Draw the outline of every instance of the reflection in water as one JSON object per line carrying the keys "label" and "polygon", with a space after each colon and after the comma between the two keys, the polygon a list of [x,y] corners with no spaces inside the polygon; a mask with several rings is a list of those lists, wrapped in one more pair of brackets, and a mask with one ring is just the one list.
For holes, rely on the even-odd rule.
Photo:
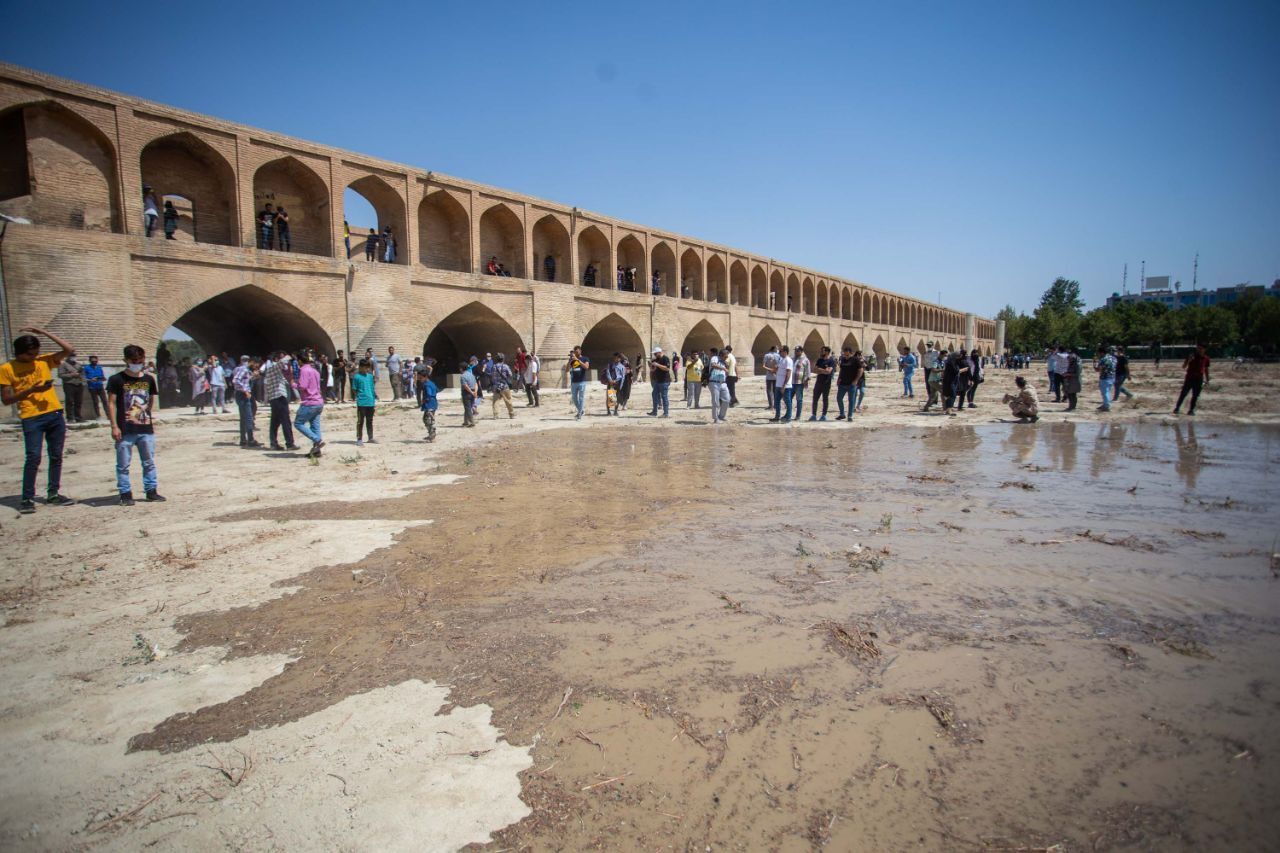
{"label": "reflection in water", "polygon": [[1054,425],[1051,431],[1052,440],[1046,444],[1051,459],[1055,467],[1066,473],[1073,472],[1076,465],[1078,448],[1077,425],[1075,421]]}
{"label": "reflection in water", "polygon": [[1006,454],[1013,455],[1019,465],[1024,465],[1030,462],[1034,452],[1036,443],[1040,430],[1032,427],[1028,426],[1024,428],[1012,428],[1007,432],[1003,443]]}
{"label": "reflection in water", "polygon": [[1094,451],[1090,460],[1090,473],[1092,478],[1097,479],[1105,472],[1109,472],[1114,469],[1117,457],[1124,445],[1127,431],[1124,424],[1115,424],[1099,423],[1094,443]]}
{"label": "reflection in water", "polygon": [[1174,426],[1177,451],[1177,460],[1175,466],[1187,489],[1195,489],[1200,472],[1204,464],[1204,453],[1196,438],[1195,422],[1184,423],[1175,421]]}

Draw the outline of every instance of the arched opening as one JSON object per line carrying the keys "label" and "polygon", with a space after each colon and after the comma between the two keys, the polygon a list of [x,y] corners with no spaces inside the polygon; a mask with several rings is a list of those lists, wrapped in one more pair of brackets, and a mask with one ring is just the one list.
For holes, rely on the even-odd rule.
{"label": "arched opening", "polygon": [[257,219],[254,224],[255,244],[260,248],[277,249],[276,232],[272,230],[272,245],[266,246],[260,219],[266,205],[271,204],[274,209],[284,205],[289,218],[289,243],[291,252],[327,256],[332,256],[329,214],[329,193],[326,183],[313,171],[291,155],[265,163],[254,174],[254,202]]}
{"label": "arched opening", "polygon": [[724,345],[723,338],[711,323],[706,320],[701,320],[691,329],[684,339],[680,351],[683,354],[695,351],[708,351],[712,348],[722,349]]}
{"label": "arched opening", "polygon": [[532,235],[534,258],[534,277],[543,281],[569,283],[570,241],[568,231],[555,216],[548,214],[540,219],[534,226]]}
{"label": "arched opening", "polygon": [[644,291],[648,285],[645,251],[639,240],[634,235],[626,235],[619,241],[617,249],[618,269],[613,272],[616,281],[620,279],[619,289],[631,291]]}
{"label": "arched opening", "polygon": [[0,213],[28,219],[35,224],[113,232],[123,231],[121,205],[114,148],[108,138],[89,122],[60,104],[46,102],[13,108],[0,117]]}
{"label": "arched opening", "polygon": [[751,277],[751,299],[753,307],[764,309],[769,307],[768,286],[765,271],[761,266],[757,265],[752,268]]}
{"label": "arched opening", "polygon": [[730,300],[730,290],[724,262],[718,255],[712,255],[707,262],[707,282],[706,293],[708,301],[712,301],[722,304],[728,304]]}
{"label": "arched opening", "polygon": [[845,337],[841,345],[842,349],[847,348],[854,352],[858,352],[860,350],[860,346],[855,336],[851,332],[845,336]]}
{"label": "arched opening", "polygon": [[226,352],[238,361],[240,355],[265,356],[277,348],[292,352],[308,348],[332,358],[335,354],[333,339],[321,326],[302,309],[280,297],[253,285],[245,285],[211,298],[191,308],[173,322],[172,326],[193,340],[202,354],[219,354]]}
{"label": "arched opening", "polygon": [[[174,207],[179,210],[178,233],[174,239],[223,245],[235,245],[235,177],[230,164],[211,146],[187,131],[152,140],[142,151],[140,164],[143,183],[152,187],[162,206],[167,197],[175,201]],[[189,218],[179,207],[178,198],[183,201],[190,212]]]}
{"label": "arched opening", "polygon": [[855,291],[854,296],[854,320],[860,322],[866,322],[867,318],[868,302],[868,297],[865,291]]}
{"label": "arched opening", "polygon": [[[702,261],[696,250],[689,248],[681,255],[680,271],[682,286],[681,296],[686,292],[682,288],[688,286],[690,297],[703,302],[715,287],[710,278],[710,272],[712,265],[708,263],[708,287],[704,290]],[[711,260],[718,263],[718,259],[713,256]],[[724,270],[722,264],[719,269]]]}
{"label": "arched opening", "polygon": [[801,312],[807,314],[812,315],[816,314],[816,294],[814,285],[811,279],[806,277],[800,286],[801,300]]}
{"label": "arched opening", "polygon": [[920,357],[920,363],[923,364],[923,357],[927,350],[926,342],[921,338],[917,343],[916,350]]}
{"label": "arched opening", "polygon": [[825,342],[818,330],[814,329],[806,337],[802,345],[806,354],[812,359],[817,357],[822,347],[825,346]]}
{"label": "arched opening", "polygon": [[344,192],[343,218],[352,233],[352,254],[357,257],[367,257],[371,231],[376,236],[373,261],[408,265],[408,258],[403,244],[406,231],[404,202],[398,192],[378,176],[368,175],[350,183]]}
{"label": "arched opening", "polygon": [[609,268],[609,244],[603,233],[593,224],[582,230],[578,237],[578,282],[585,286],[613,289],[616,283],[613,272]]}
{"label": "arched opening", "polygon": [[730,302],[735,305],[746,306],[752,304],[750,300],[750,289],[749,278],[746,267],[741,261],[736,260],[731,264],[729,273],[730,279]]}
{"label": "arched opening", "polygon": [[841,288],[841,304],[840,315],[843,320],[853,320],[853,293],[850,287]]}
{"label": "arched opening", "polygon": [[887,347],[882,336],[877,335],[872,347],[879,366],[883,367],[888,351]]}
{"label": "arched opening", "polygon": [[758,376],[765,375],[766,371],[764,366],[763,357],[772,347],[779,347],[783,344],[771,326],[766,325],[762,328],[753,341],[751,348],[753,360],[754,374]]}
{"label": "arched opening", "polygon": [[520,218],[506,204],[498,203],[487,209],[481,217],[479,227],[481,262],[482,270],[491,260],[512,277],[523,278],[527,276],[524,267],[524,235]]}
{"label": "arched opening", "polygon": [[418,206],[418,233],[419,262],[425,266],[437,269],[471,273],[474,269],[471,259],[469,215],[463,205],[447,191],[438,190],[427,195]]}
{"label": "arched opening", "polygon": [[524,343],[515,329],[493,310],[478,302],[472,302],[446,316],[429,333],[423,347],[423,359],[432,358],[440,365],[433,374],[433,380],[442,387],[448,385],[447,377],[457,372],[460,363],[473,355],[483,356],[486,352],[497,353],[502,351],[509,361]]}
{"label": "arched opening", "polygon": [[905,338],[900,338],[894,353],[895,356],[900,356],[904,350],[910,350],[910,346],[908,342]]}
{"label": "arched opening", "polygon": [[774,270],[770,276],[770,310],[784,311],[788,309],[788,301],[785,282],[782,273],[778,270]]}
{"label": "arched opening", "polygon": [[825,317],[829,316],[828,303],[828,289],[825,282],[819,280],[816,290],[816,312],[818,316]]}
{"label": "arched opening", "polygon": [[[662,295],[674,297],[687,295],[684,287],[692,288],[694,283],[684,279],[678,270],[674,252],[668,243],[660,240],[652,249],[651,266],[652,274],[657,280],[650,283],[649,292],[654,295]],[[701,276],[699,275],[696,285],[701,292]]]}
{"label": "arched opening", "polygon": [[872,294],[871,299],[871,305],[870,322],[877,324],[882,322],[881,315],[881,302],[879,296],[876,294]]}
{"label": "arched opening", "polygon": [[[646,350],[643,340],[633,326],[616,313],[611,313],[594,325],[588,332],[581,344],[584,354],[590,362],[592,368],[598,376],[611,359],[614,352],[620,352],[630,360]],[[644,370],[643,365],[635,366],[639,370]]]}
{"label": "arched opening", "polygon": [[[802,289],[798,277],[793,273],[787,277],[787,305],[789,311],[801,312],[803,300]],[[812,299],[810,299],[811,309],[812,312]]]}

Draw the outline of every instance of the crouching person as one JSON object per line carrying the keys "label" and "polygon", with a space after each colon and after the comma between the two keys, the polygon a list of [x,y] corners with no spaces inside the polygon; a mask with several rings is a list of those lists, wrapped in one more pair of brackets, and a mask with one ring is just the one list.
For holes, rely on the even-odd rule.
{"label": "crouching person", "polygon": [[153,410],[158,390],[156,379],[145,372],[146,361],[144,348],[134,345],[124,347],[125,370],[113,375],[107,382],[108,413],[116,452],[117,486],[121,506],[130,506],[134,504],[130,475],[133,450],[137,449],[143,472],[143,485],[147,502],[161,502],[166,499],[159,495],[153,417]]}
{"label": "crouching person", "polygon": [[1019,392],[1015,395],[1004,394],[1003,402],[1009,406],[1013,416],[1017,417],[1020,422],[1038,422],[1038,400],[1037,395],[1033,387],[1029,385],[1023,377],[1019,376],[1014,380]]}

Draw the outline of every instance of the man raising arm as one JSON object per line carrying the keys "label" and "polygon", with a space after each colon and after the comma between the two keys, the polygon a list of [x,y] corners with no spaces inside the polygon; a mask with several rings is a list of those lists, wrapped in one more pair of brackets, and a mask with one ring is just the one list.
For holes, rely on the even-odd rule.
{"label": "man raising arm", "polygon": [[[53,388],[53,370],[67,357],[75,354],[75,349],[70,344],[40,328],[28,327],[18,330],[24,333],[13,341],[14,359],[0,366],[0,401],[7,405],[17,405],[22,427],[25,449],[25,460],[19,512],[26,514],[34,512],[35,483],[40,463],[42,444],[46,445],[49,458],[47,503],[51,505],[70,505],[75,501],[59,493],[63,451],[66,434],[66,422],[62,405]],[[60,348],[58,352],[41,355],[38,334],[47,337]]]}

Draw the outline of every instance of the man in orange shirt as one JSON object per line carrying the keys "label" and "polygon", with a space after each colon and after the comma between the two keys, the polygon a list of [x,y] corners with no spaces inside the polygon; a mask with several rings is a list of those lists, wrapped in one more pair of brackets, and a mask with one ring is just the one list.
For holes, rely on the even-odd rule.
{"label": "man in orange shirt", "polygon": [[[69,506],[75,501],[59,493],[63,451],[67,428],[62,404],[53,389],[53,371],[63,360],[76,352],[73,346],[48,332],[38,328],[30,327],[18,330],[24,333],[13,341],[14,359],[0,365],[0,403],[18,406],[24,438],[25,456],[20,512],[26,514],[34,512],[35,485],[41,458],[42,444],[46,444],[49,458],[47,501],[49,505]],[[60,351],[44,355],[40,355],[40,341],[37,335],[44,335],[60,347]]]}

